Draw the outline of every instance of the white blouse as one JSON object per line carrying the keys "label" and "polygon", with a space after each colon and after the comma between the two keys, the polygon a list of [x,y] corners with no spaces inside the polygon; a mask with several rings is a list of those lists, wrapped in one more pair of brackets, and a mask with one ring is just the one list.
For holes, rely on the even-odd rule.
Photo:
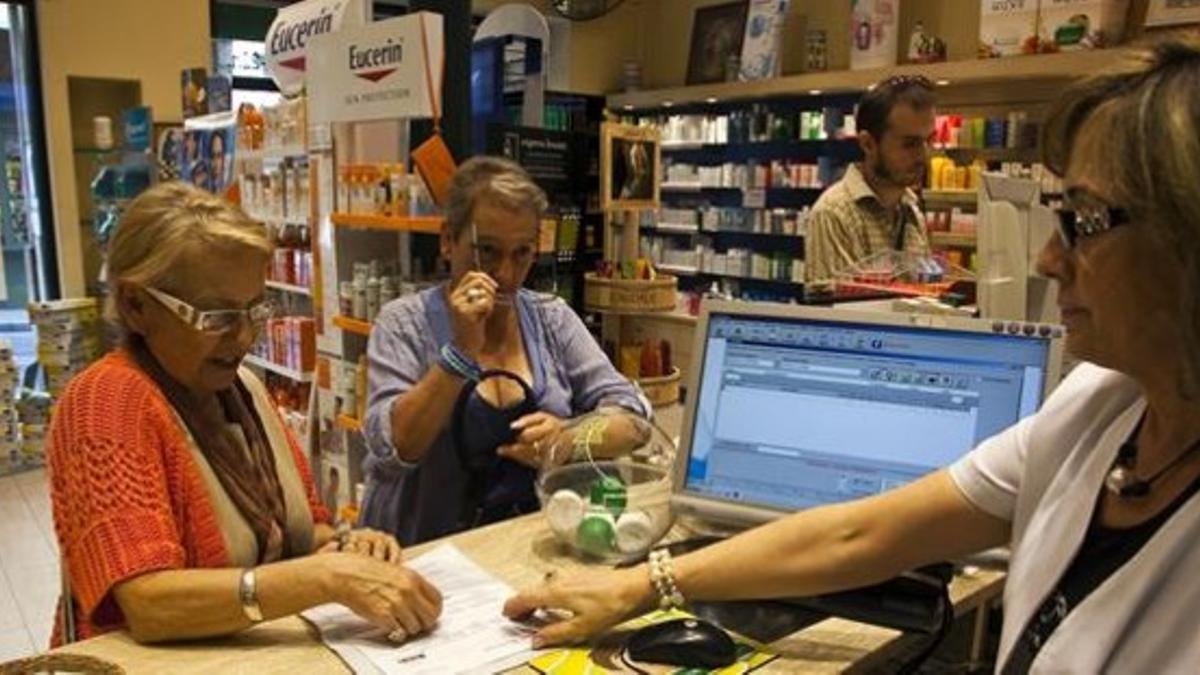
{"label": "white blouse", "polygon": [[[1099,491],[1122,443],[1131,433],[1147,404],[1138,385],[1125,375],[1084,363],[1067,377],[1038,413],[985,442],[950,468],[951,477],[967,499],[986,512],[1012,522],[1012,557],[1004,596],[1005,612],[996,669],[1005,663],[1021,631],[1075,557],[1090,523]],[[1048,639],[1032,665],[1033,673],[1200,673],[1200,496],[1195,496],[1181,506],[1140,551],[1073,609]]]}

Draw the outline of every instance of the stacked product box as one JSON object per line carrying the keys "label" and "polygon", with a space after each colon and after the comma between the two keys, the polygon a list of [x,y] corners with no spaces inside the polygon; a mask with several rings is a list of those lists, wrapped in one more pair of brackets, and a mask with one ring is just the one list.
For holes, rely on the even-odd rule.
{"label": "stacked product box", "polygon": [[23,467],[17,411],[13,400],[19,379],[18,371],[14,362],[12,348],[6,341],[0,341],[0,475],[10,473]]}
{"label": "stacked product box", "polygon": [[[46,393],[26,393],[16,405],[22,438],[19,457],[22,467],[44,465],[44,441],[53,404],[61,395],[69,381],[104,353],[103,326],[99,301],[93,298],[82,298],[30,304],[28,308],[31,322],[37,330],[37,359],[45,375]],[[4,429],[4,421],[0,420],[0,430]],[[0,376],[0,392],[4,380]]]}
{"label": "stacked product box", "polygon": [[45,443],[52,403],[51,397],[43,392],[24,392],[16,403],[21,435],[20,458],[23,467],[43,466],[45,462]]}
{"label": "stacked product box", "polygon": [[47,391],[55,401],[71,379],[104,353],[103,328],[99,301],[93,298],[84,298],[29,304],[30,319],[37,331],[38,341],[38,361],[45,373]]}

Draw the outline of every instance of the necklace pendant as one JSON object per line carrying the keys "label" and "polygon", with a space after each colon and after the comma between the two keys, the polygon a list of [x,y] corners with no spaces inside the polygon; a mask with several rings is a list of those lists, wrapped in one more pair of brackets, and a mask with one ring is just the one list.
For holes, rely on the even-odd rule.
{"label": "necklace pendant", "polygon": [[1149,493],[1149,483],[1138,478],[1134,472],[1124,466],[1116,466],[1110,470],[1105,481],[1106,490],[1119,497],[1143,497]]}

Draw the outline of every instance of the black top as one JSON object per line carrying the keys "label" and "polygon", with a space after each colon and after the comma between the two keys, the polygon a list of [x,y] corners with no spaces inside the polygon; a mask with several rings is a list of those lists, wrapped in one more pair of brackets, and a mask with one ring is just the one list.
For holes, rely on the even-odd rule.
{"label": "black top", "polygon": [[1042,647],[1065,618],[1109,577],[1135,556],[1169,519],[1200,490],[1200,478],[1197,479],[1163,510],[1143,523],[1127,529],[1115,529],[1102,526],[1098,521],[1098,507],[1094,510],[1087,534],[1073,561],[1057,584],[1027,623],[1002,670],[1003,675],[1027,673]]}

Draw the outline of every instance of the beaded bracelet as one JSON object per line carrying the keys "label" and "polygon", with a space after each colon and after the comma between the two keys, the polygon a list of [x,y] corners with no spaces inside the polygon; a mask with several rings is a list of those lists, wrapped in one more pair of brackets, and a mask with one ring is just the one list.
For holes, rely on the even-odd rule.
{"label": "beaded bracelet", "polygon": [[685,599],[678,587],[674,576],[672,558],[668,550],[664,549],[659,549],[650,552],[648,558],[651,581],[659,596],[659,608],[663,611],[678,608],[682,608],[686,603]]}

